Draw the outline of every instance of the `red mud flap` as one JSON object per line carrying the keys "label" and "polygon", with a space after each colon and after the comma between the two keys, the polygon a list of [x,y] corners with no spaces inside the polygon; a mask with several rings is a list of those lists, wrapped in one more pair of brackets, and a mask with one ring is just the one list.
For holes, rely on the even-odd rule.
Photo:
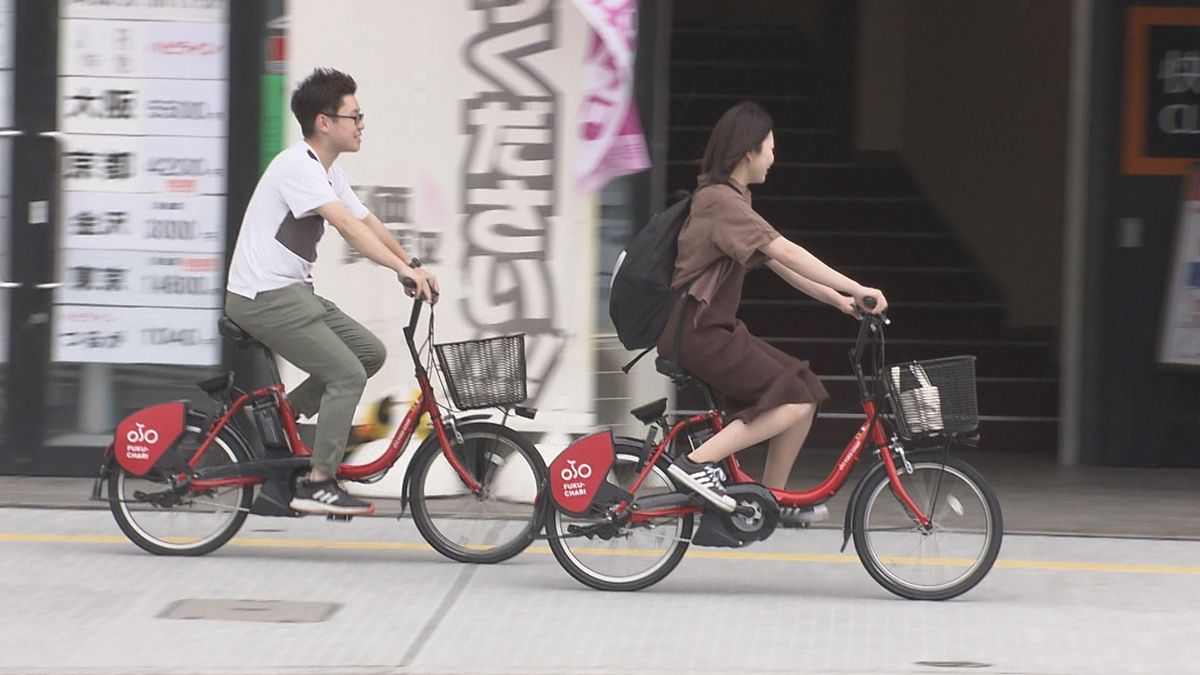
{"label": "red mud flap", "polygon": [[178,401],[157,405],[139,410],[118,423],[114,440],[114,452],[117,463],[129,473],[140,476],[150,470],[168,449],[175,445],[183,433],[188,411],[188,401]]}
{"label": "red mud flap", "polygon": [[569,446],[550,464],[550,495],[555,508],[566,514],[580,516],[588,513],[595,504],[611,505],[623,500],[632,500],[632,495],[606,480],[615,458],[612,432],[607,430],[582,438]]}

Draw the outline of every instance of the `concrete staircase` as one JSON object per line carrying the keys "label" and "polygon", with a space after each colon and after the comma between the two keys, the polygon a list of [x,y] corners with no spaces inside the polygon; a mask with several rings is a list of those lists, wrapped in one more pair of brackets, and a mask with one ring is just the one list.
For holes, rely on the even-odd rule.
{"label": "concrete staircase", "polygon": [[[677,11],[671,51],[668,190],[692,189],[709,131],[722,111],[745,98],[763,104],[775,119],[776,162],[765,185],[753,186],[753,207],[785,235],[848,276],[885,290],[892,305],[888,347],[888,362],[964,354],[976,354],[983,448],[1002,451],[1052,453],[1056,447],[1058,382],[1053,334],[1048,330],[1009,328],[1005,303],[895,157],[881,155],[863,156],[854,152],[849,134],[849,104],[830,82],[853,80],[847,64],[819,57],[798,28],[767,26],[720,27],[692,25]],[[752,332],[790,353],[810,360],[833,396],[809,440],[810,448],[842,448],[862,419],[847,354],[857,330],[854,322],[827,306],[808,299],[767,270],[757,270],[747,277],[740,315]]]}

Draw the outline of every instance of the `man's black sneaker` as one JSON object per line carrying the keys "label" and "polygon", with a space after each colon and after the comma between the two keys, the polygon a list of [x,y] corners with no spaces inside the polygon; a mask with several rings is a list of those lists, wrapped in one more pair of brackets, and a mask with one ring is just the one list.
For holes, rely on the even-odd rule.
{"label": "man's black sneaker", "polygon": [[813,523],[827,519],[829,514],[827,506],[823,504],[818,504],[814,506],[786,507],[780,507],[779,527],[805,528]]}
{"label": "man's black sneaker", "polygon": [[374,505],[349,494],[333,479],[317,482],[303,480],[298,485],[294,496],[290,503],[290,508],[303,513],[341,515],[347,516],[372,514],[376,510]]}
{"label": "man's black sneaker", "polygon": [[680,455],[667,470],[671,475],[694,490],[707,489],[721,495],[725,494],[724,483],[726,479],[724,470],[715,463],[697,463],[691,460],[685,455]]}

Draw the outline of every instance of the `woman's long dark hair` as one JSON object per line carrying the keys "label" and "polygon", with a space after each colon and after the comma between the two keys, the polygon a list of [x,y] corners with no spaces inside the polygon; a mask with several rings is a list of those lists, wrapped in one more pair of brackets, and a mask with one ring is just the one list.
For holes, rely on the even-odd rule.
{"label": "woman's long dark hair", "polygon": [[773,127],[773,120],[761,106],[753,102],[745,101],[733,106],[723,114],[712,129],[704,154],[699,181],[701,185],[726,182],[739,161],[750,151],[758,151]]}

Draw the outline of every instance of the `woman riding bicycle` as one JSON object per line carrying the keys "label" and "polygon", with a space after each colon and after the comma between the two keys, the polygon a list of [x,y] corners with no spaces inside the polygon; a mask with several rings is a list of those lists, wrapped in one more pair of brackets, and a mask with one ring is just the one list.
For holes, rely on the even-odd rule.
{"label": "woman riding bicycle", "polygon": [[[726,397],[736,419],[689,454],[680,456],[669,469],[672,475],[692,488],[722,492],[723,471],[715,464],[737,451],[769,439],[763,484],[770,488],[784,489],[790,471],[811,427],[819,405],[829,396],[807,362],[798,360],[750,334],[736,316],[746,271],[765,265],[793,287],[854,317],[864,298],[875,298],[872,314],[883,312],[888,306],[881,290],[865,287],[834,270],[800,246],[786,239],[752,209],[749,185],[764,182],[774,159],[773,121],[762,107],[745,101],[727,110],[714,126],[706,147],[699,182],[688,218],[680,231],[672,288],[687,288],[656,343],[659,354],[680,364]],[[799,525],[809,520],[801,508],[786,508],[780,515],[780,525]]]}

